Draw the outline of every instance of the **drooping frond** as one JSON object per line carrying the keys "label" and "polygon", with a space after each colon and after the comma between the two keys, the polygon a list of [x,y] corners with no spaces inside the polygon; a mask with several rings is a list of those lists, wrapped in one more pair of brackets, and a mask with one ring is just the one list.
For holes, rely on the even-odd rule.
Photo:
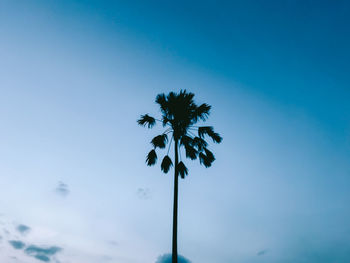
{"label": "drooping frond", "polygon": [[199,151],[202,151],[204,147],[208,146],[207,145],[207,142],[203,139],[198,137],[194,137],[196,138],[193,138],[193,145],[196,146]]}
{"label": "drooping frond", "polygon": [[212,138],[213,142],[217,143],[221,143],[222,139],[222,138],[218,133],[214,132],[214,130],[212,126],[203,126],[198,128],[198,135],[200,138],[204,138],[204,135],[207,135]]}
{"label": "drooping frond", "polygon": [[204,103],[195,109],[194,114],[194,119],[196,123],[198,119],[202,119],[200,120],[205,121],[208,117],[210,113],[211,106],[205,103]]}
{"label": "drooping frond", "polygon": [[192,146],[194,145],[193,138],[189,137],[191,136],[183,135],[185,136],[182,136],[180,141],[180,145],[188,145]]}
{"label": "drooping frond", "polygon": [[172,161],[168,155],[166,155],[163,159],[161,165],[161,169],[164,173],[168,173],[168,172],[173,165]]}
{"label": "drooping frond", "polygon": [[209,133],[213,133],[214,131],[212,126],[201,126],[203,127],[199,127],[198,130],[198,135],[200,138],[204,138],[204,135]]}
{"label": "drooping frond", "polygon": [[208,135],[212,138],[213,142],[217,143],[221,143],[222,139],[222,138],[219,134],[214,132],[214,133]]}
{"label": "drooping frond", "polygon": [[198,152],[195,148],[188,144],[185,144],[184,147],[185,147],[186,157],[192,159],[190,160],[195,160],[197,158]]}
{"label": "drooping frond", "polygon": [[206,148],[204,148],[205,154],[206,155],[209,162],[211,163],[215,160],[215,156],[214,155],[211,151]]}
{"label": "drooping frond", "polygon": [[188,173],[188,169],[187,168],[182,161],[178,163],[178,167],[177,168],[180,175],[183,180]]}
{"label": "drooping frond", "polygon": [[163,133],[165,134],[159,135],[157,136],[152,139],[151,144],[155,147],[153,148],[157,148],[157,147],[162,149],[165,148],[166,144],[168,140],[167,134]]}
{"label": "drooping frond", "polygon": [[202,152],[200,154],[199,152],[199,157],[200,163],[204,165],[206,168],[210,167],[213,161],[213,160],[210,159],[207,155]]}
{"label": "drooping frond", "polygon": [[145,127],[147,124],[148,128],[152,128],[155,124],[155,118],[152,117],[147,114],[143,115],[141,115],[140,119],[137,121],[139,125],[140,125]]}
{"label": "drooping frond", "polygon": [[157,159],[157,155],[155,150],[154,149],[150,151],[147,156],[146,161],[147,165],[150,166],[154,165],[156,163]]}

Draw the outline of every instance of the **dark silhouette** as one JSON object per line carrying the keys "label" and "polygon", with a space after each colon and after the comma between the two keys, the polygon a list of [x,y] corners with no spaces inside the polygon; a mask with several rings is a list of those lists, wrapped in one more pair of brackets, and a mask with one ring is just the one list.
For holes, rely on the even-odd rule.
{"label": "dark silhouette", "polygon": [[151,166],[155,164],[157,160],[156,148],[164,149],[169,141],[168,150],[161,163],[161,169],[164,173],[168,173],[173,164],[169,154],[172,141],[174,141],[174,192],[173,215],[173,228],[172,251],[172,263],[178,263],[177,244],[178,184],[178,176],[184,179],[188,172],[187,168],[181,159],[181,146],[185,151],[186,157],[192,160],[199,159],[200,163],[206,167],[210,167],[215,158],[212,152],[207,148],[208,144],[204,139],[207,135],[216,143],[221,143],[222,137],[210,126],[194,126],[198,121],[206,121],[210,112],[211,106],[204,103],[197,107],[193,100],[194,94],[181,90],[179,94],[171,92],[168,95],[162,94],[157,95],[155,102],[159,105],[162,115],[160,120],[154,118],[146,114],[141,116],[141,118],[137,121],[139,125],[151,128],[155,125],[158,120],[166,129],[162,134],[153,138],[151,142],[153,148],[148,154],[146,160],[147,165]]}

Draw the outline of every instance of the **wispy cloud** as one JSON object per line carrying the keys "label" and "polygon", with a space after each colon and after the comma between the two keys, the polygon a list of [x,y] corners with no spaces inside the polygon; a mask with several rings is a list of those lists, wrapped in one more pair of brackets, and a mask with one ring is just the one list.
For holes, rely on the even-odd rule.
{"label": "wispy cloud", "polygon": [[60,195],[64,197],[66,197],[70,192],[68,185],[61,181],[60,181],[55,189],[55,192]]}
{"label": "wispy cloud", "polygon": [[109,245],[113,246],[117,246],[120,244],[118,242],[114,240],[111,240],[107,242]]}
{"label": "wispy cloud", "polygon": [[112,257],[107,255],[103,255],[101,259],[103,261],[107,261],[108,262],[113,260],[113,258]]}
{"label": "wispy cloud", "polygon": [[269,250],[265,249],[260,251],[257,253],[257,256],[261,256],[265,255],[268,251]]}
{"label": "wispy cloud", "polygon": [[152,197],[150,189],[146,188],[138,188],[137,193],[138,198],[141,199],[146,200],[151,198]]}
{"label": "wispy cloud", "polygon": [[62,251],[62,248],[56,246],[44,247],[40,247],[35,245],[31,245],[27,247],[24,252],[28,255],[33,257],[37,259],[42,261],[47,262],[51,261],[52,257],[56,255],[58,252]]}
{"label": "wispy cloud", "polygon": [[8,241],[11,246],[15,249],[18,249],[19,250],[24,248],[25,247],[25,243],[19,240],[10,240]]}
{"label": "wispy cloud", "polygon": [[46,262],[49,262],[50,260],[51,259],[47,256],[43,254],[36,254],[34,257],[39,260]]}
{"label": "wispy cloud", "polygon": [[[24,253],[29,256],[33,257],[41,261],[46,262],[50,262],[58,252],[62,251],[62,247],[52,246],[44,247],[33,245],[29,245],[27,248],[26,245],[23,241],[17,240],[8,240],[9,244],[16,250],[20,250],[24,249]],[[56,262],[58,262],[57,259]]]}
{"label": "wispy cloud", "polygon": [[30,232],[31,228],[28,226],[23,224],[19,224],[16,228],[16,230],[22,234],[23,235],[24,235]]}

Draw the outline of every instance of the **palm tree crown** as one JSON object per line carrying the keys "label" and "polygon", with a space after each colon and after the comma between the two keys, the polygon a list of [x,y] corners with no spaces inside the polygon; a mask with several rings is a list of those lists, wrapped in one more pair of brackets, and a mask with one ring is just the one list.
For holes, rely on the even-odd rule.
{"label": "palm tree crown", "polygon": [[[156,119],[146,114],[138,120],[138,124],[144,126],[151,128],[155,125],[157,120],[167,129],[161,134],[154,137],[151,141],[153,148],[148,154],[146,160],[147,165],[151,166],[156,164],[157,158],[156,148],[164,149],[169,142],[168,151],[161,163],[161,170],[165,173],[167,173],[173,165],[172,159],[168,156],[172,140],[179,142],[179,148],[183,147],[185,149],[186,157],[192,160],[199,159],[200,163],[209,168],[215,159],[214,155],[208,148],[208,144],[204,137],[208,136],[212,139],[214,143],[221,143],[222,137],[214,131],[213,127],[209,126],[194,126],[200,121],[206,121],[210,113],[211,106],[205,103],[197,106],[193,99],[195,95],[184,90],[177,94],[171,91],[168,95],[162,94],[157,95],[155,102],[159,105],[162,113],[161,119]],[[181,160],[178,164],[178,171],[183,179],[188,173],[188,169]]]}

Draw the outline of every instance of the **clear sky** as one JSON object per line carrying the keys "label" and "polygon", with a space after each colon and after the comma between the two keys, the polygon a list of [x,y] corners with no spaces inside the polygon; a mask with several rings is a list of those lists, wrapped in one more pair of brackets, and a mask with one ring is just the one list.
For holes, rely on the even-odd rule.
{"label": "clear sky", "polygon": [[145,164],[145,156],[151,148],[150,141],[158,130],[145,130],[135,122],[142,113],[160,114],[153,100],[158,93],[186,89],[196,94],[195,101],[212,105],[212,113],[208,121],[224,137],[223,144],[211,146],[217,159],[209,170],[187,160],[190,176],[180,181],[179,212],[179,252],[193,263],[325,263],[350,261],[350,102],[350,1],[271,0],[265,1],[169,1],[37,0],[1,0],[0,5],[0,238],[0,261],[6,263],[18,262],[91,263],[99,262],[134,263],[160,262],[171,249],[172,199],[173,176],[162,174],[158,165],[149,169]]}

